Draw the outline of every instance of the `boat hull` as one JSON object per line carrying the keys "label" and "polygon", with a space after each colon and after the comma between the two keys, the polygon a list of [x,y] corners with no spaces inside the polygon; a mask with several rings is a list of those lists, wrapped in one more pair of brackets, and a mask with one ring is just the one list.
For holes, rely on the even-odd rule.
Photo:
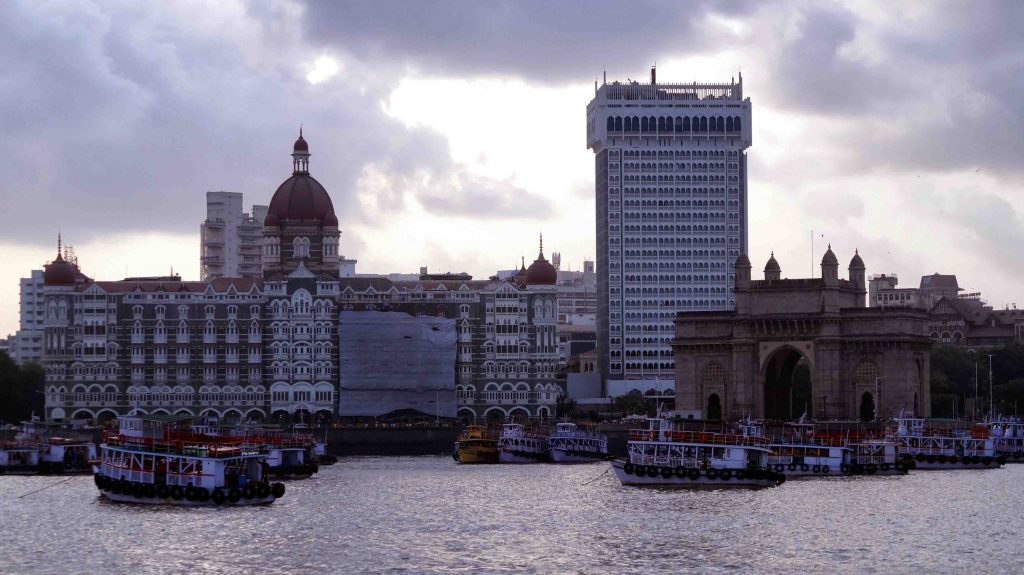
{"label": "boat hull", "polygon": [[459,449],[453,455],[455,461],[461,464],[495,464],[499,462],[498,450],[495,447],[490,449]]}
{"label": "boat hull", "polygon": [[138,498],[131,495],[121,493],[115,494],[108,491],[100,491],[101,495],[108,500],[113,502],[124,503],[152,505],[168,505],[198,507],[225,507],[255,505],[265,505],[273,503],[276,499],[272,495],[265,498],[242,499],[235,503],[226,501],[219,505],[211,500],[203,501],[190,501],[185,499],[177,500],[172,498],[146,497]]}
{"label": "boat hull", "polygon": [[555,463],[589,463],[606,460],[608,455],[596,452],[572,451],[558,448],[552,448],[549,453],[551,461]]}
{"label": "boat hull", "polygon": [[548,457],[548,453],[535,452],[502,448],[499,453],[499,462],[505,464],[528,464],[541,463],[546,461]]}
{"label": "boat hull", "polygon": [[986,464],[982,462],[976,463],[952,462],[936,462],[930,463],[926,461],[916,462],[915,470],[959,470],[996,469],[1002,467],[1002,464],[996,460],[992,460],[990,463]]}
{"label": "boat hull", "polygon": [[[786,481],[786,476],[772,472],[763,471],[751,476],[745,470],[742,477],[737,478],[731,469],[727,476],[719,474],[721,470],[714,469],[703,471],[691,470],[681,476],[674,471],[670,474],[658,473],[653,476],[645,472],[642,476],[635,468],[629,473],[626,472],[626,462],[622,460],[612,460],[611,465],[614,472],[623,485],[638,486],[708,487],[743,487],[750,488],[771,487],[779,485]],[[712,472],[712,477],[708,477],[708,472]]]}

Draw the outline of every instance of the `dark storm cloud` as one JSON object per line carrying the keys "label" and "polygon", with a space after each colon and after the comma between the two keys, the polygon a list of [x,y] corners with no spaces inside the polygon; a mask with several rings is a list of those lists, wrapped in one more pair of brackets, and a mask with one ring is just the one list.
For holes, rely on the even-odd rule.
{"label": "dark storm cloud", "polygon": [[[49,244],[59,228],[80,244],[96,234],[146,229],[193,233],[205,212],[203,191],[221,189],[246,193],[246,204],[268,202],[276,186],[291,173],[290,147],[302,122],[312,150],[311,172],[329,188],[341,221],[356,216],[355,185],[367,164],[384,164],[395,177],[426,172],[439,181],[458,173],[444,137],[427,129],[407,127],[387,115],[380,106],[401,79],[401,67],[382,62],[366,68],[356,61],[329,84],[310,86],[303,67],[315,57],[297,25],[288,26],[288,13],[272,2],[249,7],[261,20],[244,20],[235,15],[204,14],[207,25],[197,25],[190,10],[171,5],[124,5],[4,3],[0,4],[0,141],[0,239]],[[487,211],[490,217],[510,217]]]}
{"label": "dark storm cloud", "polygon": [[[342,46],[354,56],[368,60],[405,61],[432,75],[518,76],[541,82],[564,84],[589,80],[606,68],[614,73],[641,72],[658,59],[684,52],[720,50],[723,31],[716,27],[710,30],[705,18],[712,11],[708,3],[647,0],[616,2],[585,0],[537,1],[502,0],[487,2],[460,0],[436,2],[407,2],[388,0],[380,2],[313,0],[306,3],[305,23],[313,41],[323,45]],[[753,3],[724,2],[714,4],[714,13],[741,14]]]}
{"label": "dark storm cloud", "polygon": [[[770,80],[766,92],[770,104],[793,112],[817,114],[822,130],[834,133],[836,142],[846,146],[848,159],[844,164],[852,171],[882,168],[898,171],[932,170],[941,171],[983,167],[996,171],[1020,173],[1024,146],[1024,46],[1019,25],[1024,19],[1024,3],[979,2],[919,6],[933,9],[912,16],[896,13],[879,23],[842,8],[814,5],[795,14],[795,34],[782,41],[777,52],[767,62]],[[829,117],[849,121],[849,126],[836,130]]]}

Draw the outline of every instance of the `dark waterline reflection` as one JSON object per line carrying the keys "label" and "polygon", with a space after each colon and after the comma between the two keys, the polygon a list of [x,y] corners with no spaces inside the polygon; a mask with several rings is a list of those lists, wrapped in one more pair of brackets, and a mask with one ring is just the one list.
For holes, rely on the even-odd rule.
{"label": "dark waterline reflection", "polygon": [[456,466],[449,457],[347,458],[308,481],[289,482],[286,497],[269,507],[191,509],[110,504],[99,498],[91,477],[83,476],[22,499],[18,496],[58,481],[51,477],[0,477],[0,573],[705,573],[1024,573],[1021,533],[1024,520],[1024,465],[997,470],[912,472],[909,476],[791,481],[776,489],[695,491],[622,487],[605,465]]}

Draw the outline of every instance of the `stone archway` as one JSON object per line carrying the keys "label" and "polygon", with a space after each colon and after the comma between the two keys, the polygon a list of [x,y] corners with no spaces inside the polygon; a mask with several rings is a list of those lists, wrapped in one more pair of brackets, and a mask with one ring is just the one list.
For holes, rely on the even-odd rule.
{"label": "stone archway", "polygon": [[721,401],[717,393],[712,393],[708,398],[705,419],[710,420],[721,420],[722,416],[722,410]]}
{"label": "stone archway", "polygon": [[763,371],[764,383],[764,395],[763,414],[766,419],[785,420],[794,420],[806,414],[808,418],[813,417],[813,402],[810,372],[806,357],[794,348],[786,346],[778,349],[767,360]]}
{"label": "stone archway", "polygon": [[872,421],[876,418],[875,407],[875,402],[873,394],[869,392],[864,392],[861,397],[859,409],[859,417],[861,421]]}

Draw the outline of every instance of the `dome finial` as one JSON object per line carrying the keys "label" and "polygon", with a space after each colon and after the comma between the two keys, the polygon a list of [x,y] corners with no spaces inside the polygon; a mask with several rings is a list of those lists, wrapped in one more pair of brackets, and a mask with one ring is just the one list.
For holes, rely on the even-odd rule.
{"label": "dome finial", "polygon": [[540,256],[543,257],[543,234],[542,232],[540,233],[539,250]]}
{"label": "dome finial", "polygon": [[62,251],[62,238],[60,230],[58,233],[58,238],[57,253],[59,257]]}

